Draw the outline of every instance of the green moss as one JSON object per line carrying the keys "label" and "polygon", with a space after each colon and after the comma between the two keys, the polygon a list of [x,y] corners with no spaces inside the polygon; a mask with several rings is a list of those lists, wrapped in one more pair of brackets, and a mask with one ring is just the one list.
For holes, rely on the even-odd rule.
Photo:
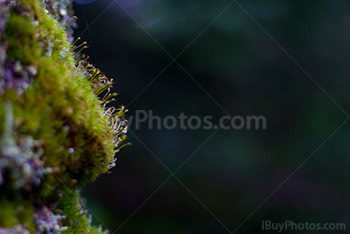
{"label": "green moss", "polygon": [[18,225],[25,225],[27,230],[32,233],[34,233],[33,216],[33,210],[32,203],[29,201],[23,202],[25,201],[13,201],[10,203],[7,199],[1,198],[0,201],[0,208],[1,206],[0,215],[0,226],[3,227],[12,227]]}
{"label": "green moss", "polygon": [[[70,183],[71,179],[77,179],[80,184],[93,180],[100,174],[108,170],[108,165],[112,162],[115,152],[112,140],[113,136],[108,119],[105,115],[98,99],[91,88],[91,84],[75,66],[72,47],[69,43],[64,30],[57,22],[44,12],[43,8],[36,9],[41,16],[38,23],[33,25],[32,18],[19,15],[12,14],[8,22],[9,31],[5,30],[9,42],[9,58],[18,60],[25,64],[35,64],[38,68],[38,75],[33,85],[24,92],[23,96],[17,99],[14,107],[16,119],[20,119],[21,125],[18,130],[20,134],[30,135],[44,141],[45,165],[52,167],[60,167],[60,172],[56,175],[65,183]],[[35,1],[27,1],[28,6],[35,7]],[[41,48],[41,53],[38,57],[38,48]],[[50,51],[50,56],[46,56],[47,51]],[[37,39],[32,35],[39,35]],[[47,41],[47,48],[43,47]]]}
{"label": "green moss", "polygon": [[63,194],[62,201],[60,205],[63,210],[63,213],[67,218],[63,221],[63,225],[69,227],[69,229],[62,233],[78,233],[85,234],[83,233],[98,234],[103,234],[102,230],[98,230],[98,229],[89,225],[91,221],[84,210],[82,206],[80,201],[79,192],[71,190],[65,190]]}
{"label": "green moss", "polygon": [[14,60],[20,59],[23,64],[34,64],[40,55],[41,49],[35,39],[35,34],[34,27],[31,22],[26,17],[19,15],[12,14],[7,24],[6,29],[6,39],[9,44],[9,48],[7,54],[9,59]]}
{"label": "green moss", "polygon": [[[125,138],[119,136],[123,128],[118,129],[116,123],[121,123],[119,117],[124,114],[123,108],[114,116],[110,114],[106,115],[103,103],[97,96],[104,90],[94,88],[102,74],[91,68],[84,65],[86,61],[80,62],[75,60],[73,47],[69,42],[64,28],[54,19],[46,13],[39,0],[23,0],[15,2],[27,13],[23,14],[14,11],[8,19],[4,39],[8,42],[7,59],[25,65],[34,66],[37,70],[37,74],[32,85],[19,95],[13,90],[7,89],[0,98],[0,134],[4,133],[5,128],[4,123],[6,110],[5,101],[12,101],[14,120],[14,131],[16,136],[30,136],[35,140],[40,141],[43,152],[42,158],[46,167],[52,168],[53,173],[47,175],[42,179],[40,190],[35,192],[37,198],[44,200],[58,190],[63,191],[63,196],[60,206],[67,218],[64,222],[69,228],[67,233],[102,233],[90,226],[86,215],[80,213],[81,209],[78,195],[75,191],[77,187],[94,180],[102,173],[107,172],[114,160],[114,155],[118,149],[118,142]],[[0,226],[7,227],[25,223],[29,224],[29,231],[33,231],[33,221],[26,218],[34,212],[32,206],[23,213],[16,213],[8,201],[2,200],[0,204]],[[10,215],[8,220],[4,215]]]}

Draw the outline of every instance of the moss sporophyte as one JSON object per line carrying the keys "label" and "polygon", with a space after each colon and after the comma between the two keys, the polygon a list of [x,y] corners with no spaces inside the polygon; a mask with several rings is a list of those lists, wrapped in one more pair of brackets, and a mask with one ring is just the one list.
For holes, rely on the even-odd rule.
{"label": "moss sporophyte", "polygon": [[111,92],[113,80],[108,78],[98,69],[88,62],[88,56],[81,53],[87,45],[78,39],[73,43],[72,28],[75,24],[71,1],[37,0],[0,0],[0,233],[103,233],[102,229],[91,227],[88,213],[80,203],[79,188],[88,182],[94,181],[100,174],[108,172],[115,164],[115,155],[123,146],[127,130],[127,121],[123,118],[126,111],[124,105],[117,108],[110,105],[116,94]]}

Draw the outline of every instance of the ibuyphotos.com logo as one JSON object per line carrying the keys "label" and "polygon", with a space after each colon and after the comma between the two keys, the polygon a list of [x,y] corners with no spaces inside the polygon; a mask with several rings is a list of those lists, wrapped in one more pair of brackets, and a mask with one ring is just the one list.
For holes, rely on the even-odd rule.
{"label": "ibuyphotos.com logo", "polygon": [[234,116],[223,116],[216,121],[214,120],[213,116],[206,116],[202,117],[195,115],[186,115],[185,113],[181,113],[178,115],[169,115],[162,117],[154,114],[152,110],[136,110],[134,116],[129,116],[128,120],[130,128],[133,128],[137,130],[142,128],[151,130],[154,129],[160,130],[162,129],[171,130],[177,128],[183,130],[196,130],[200,129],[205,130],[214,130],[218,129],[229,130],[267,130],[267,120],[265,116],[255,116],[257,115],[241,116],[238,115]]}
{"label": "ibuyphotos.com logo", "polygon": [[275,231],[279,233],[281,233],[285,231],[345,231],[346,229],[346,224],[344,223],[324,223],[302,222],[295,222],[292,220],[286,220],[283,222],[273,222],[269,220],[263,220],[262,223],[262,230],[265,231]]}

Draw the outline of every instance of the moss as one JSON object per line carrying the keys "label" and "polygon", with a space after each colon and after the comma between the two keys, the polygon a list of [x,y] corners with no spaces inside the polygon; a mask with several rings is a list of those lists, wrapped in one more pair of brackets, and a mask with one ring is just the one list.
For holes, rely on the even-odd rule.
{"label": "moss", "polygon": [[[10,113],[5,102],[12,102],[13,124],[10,129],[19,142],[22,136],[29,136],[40,143],[39,147],[43,153],[40,157],[46,167],[53,172],[42,177],[40,187],[31,193],[21,196],[33,200],[39,200],[47,205],[47,198],[52,197],[56,191],[63,191],[63,197],[60,201],[60,207],[67,218],[63,223],[69,227],[67,233],[101,233],[96,229],[90,227],[87,218],[81,211],[78,194],[72,191],[88,182],[95,180],[101,173],[106,173],[114,162],[114,155],[118,150],[126,132],[126,121],[120,120],[126,110],[122,107],[113,114],[114,110],[105,108],[110,98],[115,95],[108,93],[112,83],[99,70],[88,64],[85,58],[75,59],[80,55],[74,53],[74,46],[70,43],[65,30],[56,20],[46,13],[45,9],[38,0],[18,0],[15,5],[7,21],[4,36],[1,40],[7,42],[7,63],[10,69],[14,70],[13,74],[19,76],[12,78],[17,80],[25,75],[28,69],[23,72],[17,71],[29,67],[35,70],[34,80],[28,88],[19,90],[5,87],[0,99],[0,135],[6,133],[5,116]],[[21,215],[14,212],[14,207],[8,206],[9,202],[3,200],[0,204],[0,210],[14,218],[5,223],[5,217],[0,215],[0,226],[7,227],[21,224],[28,224],[28,230],[32,232],[33,220],[20,219]],[[12,64],[19,64],[15,71]],[[98,98],[102,93],[106,98]],[[27,211],[33,214],[33,208]]]}
{"label": "moss", "polygon": [[12,14],[12,15],[7,23],[6,30],[6,36],[5,40],[9,42],[9,48],[7,53],[9,60],[15,60],[20,59],[23,64],[34,64],[40,55],[41,49],[35,39],[36,39],[34,28],[31,21],[29,21],[25,16],[19,15]]}
{"label": "moss", "polygon": [[8,228],[13,227],[20,224],[20,225],[24,225],[26,229],[27,230],[32,233],[34,233],[35,227],[34,229],[33,220],[33,210],[32,203],[29,201],[23,202],[25,201],[18,201],[9,203],[7,199],[1,198],[0,201],[0,208],[1,206],[0,215],[0,227],[6,227]]}
{"label": "moss", "polygon": [[[72,47],[69,43],[64,30],[54,19],[44,13],[44,8],[38,10],[41,17],[37,25],[33,25],[30,17],[12,14],[8,22],[10,29],[6,33],[7,38],[16,38],[20,35],[21,39],[10,41],[8,51],[10,59],[18,59],[24,64],[35,64],[38,68],[38,74],[33,85],[26,90],[23,95],[16,100],[15,111],[15,117],[20,119],[21,125],[17,131],[21,134],[30,135],[45,142],[43,146],[45,153],[46,165],[53,167],[61,167],[62,176],[59,172],[57,176],[63,179],[62,183],[69,183],[69,179],[78,179],[81,184],[93,180],[100,174],[107,171],[108,165],[112,162],[115,151],[112,139],[113,135],[108,118],[104,115],[104,111],[88,80],[84,78],[83,72],[76,69]],[[46,49],[51,51],[50,56],[46,56],[42,44],[51,40],[53,45],[48,44]],[[36,56],[38,48],[42,48],[40,56]],[[33,34],[39,34],[38,40],[34,40]],[[26,28],[22,33],[22,25]],[[22,44],[29,45],[25,48]],[[68,150],[73,148],[74,152]]]}
{"label": "moss", "polygon": [[65,233],[81,233],[100,234],[104,233],[101,227],[98,229],[90,225],[91,221],[91,216],[89,216],[88,211],[84,209],[83,205],[81,204],[79,192],[68,189],[63,194],[62,201],[60,205],[61,208],[64,208],[63,214],[67,217],[63,222],[63,225],[70,227]]}

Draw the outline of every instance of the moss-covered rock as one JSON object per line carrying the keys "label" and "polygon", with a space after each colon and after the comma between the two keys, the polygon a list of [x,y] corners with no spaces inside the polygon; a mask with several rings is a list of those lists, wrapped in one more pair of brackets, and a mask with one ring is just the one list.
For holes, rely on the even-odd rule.
{"label": "moss-covered rock", "polygon": [[71,26],[75,20],[69,15],[72,11],[70,1],[6,0],[0,2],[0,153],[0,231],[11,233],[23,233],[23,229],[31,233],[60,233],[64,231],[68,233],[100,233],[97,229],[91,227],[79,201],[78,188],[86,183],[95,180],[100,174],[108,171],[115,163],[114,155],[120,149],[127,130],[127,123],[123,118],[125,107],[115,108],[106,106],[116,95],[109,92],[113,82],[87,61],[87,57],[79,52],[86,44],[72,45]]}

